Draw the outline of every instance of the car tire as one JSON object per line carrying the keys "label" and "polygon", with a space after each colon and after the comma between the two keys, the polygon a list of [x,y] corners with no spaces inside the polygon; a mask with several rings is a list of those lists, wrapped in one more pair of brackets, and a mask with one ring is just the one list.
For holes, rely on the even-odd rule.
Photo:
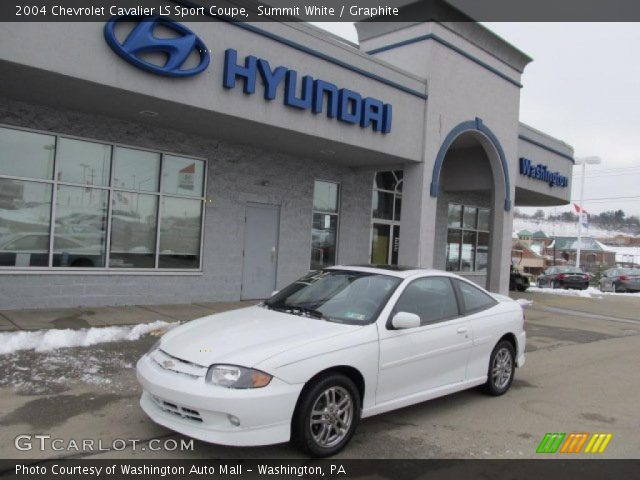
{"label": "car tire", "polygon": [[515,350],[511,342],[503,340],[498,343],[494,348],[490,356],[487,381],[484,387],[485,392],[493,396],[500,396],[507,392],[512,384],[515,372]]}
{"label": "car tire", "polygon": [[344,448],[352,437],[360,420],[361,408],[360,393],[352,380],[343,374],[330,374],[319,379],[304,389],[296,407],[292,422],[292,443],[309,455],[316,457],[326,457],[334,455]]}
{"label": "car tire", "polygon": [[537,280],[537,288],[543,288],[542,283],[542,281],[541,280]]}

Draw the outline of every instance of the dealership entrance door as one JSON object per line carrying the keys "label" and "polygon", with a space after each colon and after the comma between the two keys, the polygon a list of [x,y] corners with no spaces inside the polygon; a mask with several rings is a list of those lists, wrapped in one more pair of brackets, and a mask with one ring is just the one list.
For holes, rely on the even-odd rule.
{"label": "dealership entrance door", "polygon": [[260,204],[248,204],[245,211],[245,224],[241,300],[248,300],[268,298],[276,287],[277,256],[279,231],[279,207],[274,205]]}

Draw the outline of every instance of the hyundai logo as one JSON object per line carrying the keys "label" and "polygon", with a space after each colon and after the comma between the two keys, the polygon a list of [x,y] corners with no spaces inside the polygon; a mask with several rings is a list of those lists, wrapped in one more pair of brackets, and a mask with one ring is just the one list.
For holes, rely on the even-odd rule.
{"label": "hyundai logo", "polygon": [[[186,77],[199,74],[209,66],[210,58],[206,45],[190,30],[181,24],[166,17],[154,16],[150,17],[130,16],[120,16],[113,18],[106,23],[104,30],[105,39],[114,52],[130,63],[140,68],[156,74],[172,77]],[[116,26],[122,22],[138,22],[123,42],[119,41],[115,34]],[[151,63],[143,59],[141,55],[155,52],[164,53],[167,57],[164,65]],[[158,25],[171,30],[178,36],[169,38],[156,37],[154,31]],[[199,62],[197,66],[183,69],[183,65],[195,50],[199,56]]]}

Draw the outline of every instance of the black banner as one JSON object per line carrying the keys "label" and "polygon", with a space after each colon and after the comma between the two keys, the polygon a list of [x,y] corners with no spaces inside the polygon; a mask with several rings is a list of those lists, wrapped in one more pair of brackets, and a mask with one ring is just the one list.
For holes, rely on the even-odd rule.
{"label": "black banner", "polygon": [[231,480],[235,478],[260,479],[345,479],[372,478],[394,480],[458,480],[478,478],[496,480],[566,480],[625,479],[636,478],[640,464],[640,460],[577,459],[567,460],[546,459],[542,460],[343,460],[335,459],[313,460],[183,460],[84,460],[80,459],[40,460],[0,460],[0,478],[19,478],[27,480],[56,478],[137,479],[152,479],[165,478],[180,480],[210,478]]}
{"label": "black banner", "polygon": [[347,22],[370,21],[382,22],[467,21],[588,21],[627,22],[640,21],[640,2],[633,0],[539,0],[533,1],[513,0],[261,0],[3,0],[0,4],[0,22],[63,21],[86,21],[103,22],[116,15],[165,15],[184,21],[207,21],[213,19],[248,22],[291,21],[322,22]]}

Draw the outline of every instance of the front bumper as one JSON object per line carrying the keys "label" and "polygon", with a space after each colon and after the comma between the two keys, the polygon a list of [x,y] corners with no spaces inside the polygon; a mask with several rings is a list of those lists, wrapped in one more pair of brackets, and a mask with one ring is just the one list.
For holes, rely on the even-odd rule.
{"label": "front bumper", "polygon": [[[154,422],[187,436],[207,442],[233,446],[255,446],[286,442],[290,439],[291,421],[295,406],[303,385],[291,385],[274,377],[268,386],[258,389],[232,389],[206,384],[203,377],[198,378],[164,369],[152,361],[145,355],[137,362],[137,378],[143,389],[140,405],[145,412]],[[239,425],[234,425],[231,420],[234,416],[239,421]]]}

